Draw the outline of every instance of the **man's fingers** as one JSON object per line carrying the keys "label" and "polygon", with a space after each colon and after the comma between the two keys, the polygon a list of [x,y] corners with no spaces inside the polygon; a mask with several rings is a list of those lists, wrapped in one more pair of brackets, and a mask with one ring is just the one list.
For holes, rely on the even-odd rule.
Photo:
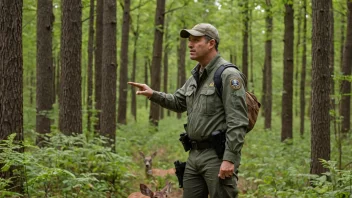
{"label": "man's fingers", "polygon": [[128,82],[128,84],[129,84],[136,87],[141,88],[143,88],[143,84],[138,83],[134,82]]}

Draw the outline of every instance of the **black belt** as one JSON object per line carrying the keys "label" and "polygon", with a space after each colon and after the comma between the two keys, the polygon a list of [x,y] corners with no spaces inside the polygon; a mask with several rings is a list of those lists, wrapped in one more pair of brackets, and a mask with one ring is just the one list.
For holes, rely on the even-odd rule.
{"label": "black belt", "polygon": [[211,148],[213,148],[211,142],[209,141],[198,141],[192,140],[190,141],[191,145],[191,149],[200,150]]}

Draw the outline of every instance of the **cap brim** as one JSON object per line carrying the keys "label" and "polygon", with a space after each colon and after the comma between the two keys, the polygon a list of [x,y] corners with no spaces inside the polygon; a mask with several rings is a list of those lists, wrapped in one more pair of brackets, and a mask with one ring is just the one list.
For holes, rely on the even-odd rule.
{"label": "cap brim", "polygon": [[188,38],[190,35],[195,36],[202,36],[206,35],[198,31],[190,29],[183,29],[182,31],[181,29],[180,36],[183,38]]}

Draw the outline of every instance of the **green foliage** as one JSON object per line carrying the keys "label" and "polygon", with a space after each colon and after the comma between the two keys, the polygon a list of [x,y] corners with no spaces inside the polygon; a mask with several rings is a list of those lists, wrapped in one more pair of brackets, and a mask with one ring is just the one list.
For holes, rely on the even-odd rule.
{"label": "green foliage", "polygon": [[[338,170],[336,161],[329,161],[321,160],[322,164],[330,171],[320,176],[309,174],[310,166],[310,135],[306,133],[303,138],[295,138],[287,142],[281,143],[279,140],[280,134],[279,129],[275,127],[270,131],[265,131],[261,130],[260,120],[259,125],[250,133],[246,137],[246,141],[242,151],[242,164],[239,171],[239,176],[245,180],[245,185],[242,190],[246,192],[242,197],[335,197],[349,197],[352,193],[352,170],[350,166],[343,170]],[[347,148],[343,150],[347,152],[344,156],[343,160],[351,163],[352,159],[350,151]],[[333,151],[331,159],[335,159],[337,155],[337,151]],[[351,138],[345,141],[346,148],[351,143]],[[279,120],[275,118],[274,123],[277,123]],[[297,129],[297,135],[300,133]]]}
{"label": "green foliage", "polygon": [[[107,193],[114,197],[126,196],[126,185],[128,181],[132,176],[128,171],[133,165],[130,164],[131,160],[125,153],[113,153],[110,148],[106,146],[107,140],[102,137],[95,137],[88,141],[83,135],[67,136],[52,133],[46,142],[48,146],[41,148],[31,145],[25,145],[26,153],[19,153],[14,150],[19,147],[12,142],[12,138],[0,145],[2,152],[0,156],[2,161],[7,162],[2,167],[2,171],[6,170],[11,166],[19,163],[25,167],[25,173],[26,181],[25,183],[26,195],[32,197],[106,197]],[[0,180],[0,190],[5,191],[8,180]]]}

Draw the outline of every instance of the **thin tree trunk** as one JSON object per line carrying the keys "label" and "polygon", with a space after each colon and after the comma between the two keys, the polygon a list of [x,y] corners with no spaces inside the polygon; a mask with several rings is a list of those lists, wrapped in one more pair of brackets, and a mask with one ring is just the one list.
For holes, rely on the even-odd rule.
{"label": "thin tree trunk", "polygon": [[[297,34],[297,39],[294,58],[295,60],[294,73],[295,78],[294,79],[294,104],[297,104],[296,100],[299,100],[299,89],[298,91],[299,85],[299,66],[300,62],[298,56],[299,58],[300,53],[301,37],[301,25],[302,21],[301,12],[301,8],[300,6],[298,11],[297,18],[297,29],[296,36]],[[299,114],[299,105],[294,105],[295,112],[295,116],[298,116]]]}
{"label": "thin tree trunk", "polygon": [[126,124],[127,122],[126,118],[127,110],[127,93],[128,87],[127,89],[128,73],[128,57],[129,41],[130,19],[130,0],[124,0],[123,16],[122,33],[121,39],[120,64],[119,88],[118,112],[118,117],[117,122],[121,124]]}
{"label": "thin tree trunk", "polygon": [[[14,133],[16,134],[15,141],[16,144],[20,144],[24,141],[23,126],[23,65],[22,42],[22,12],[23,0],[2,0],[0,3],[0,25],[1,29],[0,36],[0,141],[8,139],[9,135]],[[12,180],[8,187],[9,190],[23,194],[24,191],[23,186],[24,181],[23,172],[23,166],[12,166],[8,171],[0,171],[0,177],[6,179]],[[19,152],[25,152],[22,146],[18,151]],[[4,164],[0,164],[1,168]]]}
{"label": "thin tree trunk", "polygon": [[[49,115],[52,109],[54,91],[53,88],[54,80],[53,75],[54,71],[52,53],[52,32],[54,19],[53,16],[52,0],[37,0],[37,49],[36,82],[36,107],[37,111],[36,116],[36,131],[40,134],[44,135],[51,132],[50,131],[51,120]],[[38,136],[36,140],[37,145],[41,146],[43,138],[42,136]]]}
{"label": "thin tree trunk", "polygon": [[[137,47],[139,35],[139,30],[140,14],[140,10],[139,8],[136,23],[136,30],[133,31],[134,37],[134,41],[133,60],[133,65],[131,79],[132,82],[135,82],[136,78],[136,74],[137,56]],[[136,122],[137,118],[137,105],[136,94],[134,93],[134,89],[135,88],[131,87],[131,99],[132,97],[131,104],[131,112]],[[139,2],[139,6],[141,6],[141,0]]]}
{"label": "thin tree trunk", "polygon": [[62,9],[61,42],[61,63],[60,98],[59,125],[60,131],[67,135],[71,135],[73,133],[82,133],[82,117],[81,82],[81,67],[82,23],[81,24],[82,7],[81,0],[62,0]]}
{"label": "thin tree trunk", "polygon": [[307,14],[307,0],[304,0],[303,7],[303,27],[302,46],[302,66],[301,70],[300,89],[300,135],[302,138],[304,134],[305,122],[305,100],[306,102],[305,96],[306,78],[306,74],[307,54],[307,18],[305,17]]}
{"label": "thin tree trunk", "polygon": [[[243,24],[243,28],[242,33],[243,37],[242,56],[242,71],[245,76],[248,76],[248,24],[249,18],[248,13],[248,0],[246,0],[242,3],[244,4],[242,9]],[[247,81],[244,82],[246,83],[245,85],[247,88]]]}
{"label": "thin tree trunk", "polygon": [[[352,71],[352,2],[348,0],[347,6],[348,10],[347,19],[347,34],[346,39],[344,45],[343,64],[342,73],[345,76],[350,76]],[[341,100],[340,113],[343,118],[342,123],[342,132],[345,136],[346,135],[350,129],[350,120],[351,114],[350,116],[351,109],[350,111],[351,105],[351,82],[347,80],[343,80],[341,84],[341,92],[342,96]]]}
{"label": "thin tree trunk", "polygon": [[[160,90],[160,75],[162,56],[163,33],[164,26],[165,4],[165,0],[157,0],[156,12],[155,13],[154,40],[153,49],[152,68],[151,70],[153,78],[151,78],[151,88],[155,90]],[[152,126],[158,126],[159,116],[160,113],[159,109],[159,105],[155,103],[151,103],[150,106],[150,115],[149,119]]]}
{"label": "thin tree trunk", "polygon": [[264,84],[266,84],[265,95],[265,129],[271,129],[272,111],[272,39],[273,21],[271,8],[272,6],[270,0],[266,0],[266,32],[265,53],[265,80],[266,80]]}
{"label": "thin tree trunk", "polygon": [[60,81],[61,71],[61,67],[60,52],[58,52],[57,55],[56,59],[57,61],[56,76],[56,87],[55,94],[56,94],[58,98],[58,102],[59,102],[60,96]]}
{"label": "thin tree trunk", "polygon": [[93,104],[93,63],[94,43],[94,0],[90,0],[90,4],[89,23],[88,44],[88,51],[87,49],[88,57],[88,65],[87,72],[88,74],[87,85],[87,128],[89,133],[91,130],[91,123]]}
{"label": "thin tree trunk", "polygon": [[[330,24],[331,26],[329,30],[330,30],[331,37],[330,46],[330,60],[329,64],[330,76],[330,95],[332,96],[331,99],[330,104],[330,108],[333,112],[335,109],[335,97],[333,97],[335,94],[335,85],[334,81],[333,76],[335,76],[334,71],[334,60],[335,56],[334,49],[334,20],[333,5],[330,6],[332,6],[330,11],[331,17],[330,16],[331,22]],[[335,116],[331,115],[330,118],[331,121],[333,121]]]}
{"label": "thin tree trunk", "polygon": [[319,159],[330,160],[330,118],[329,114],[330,106],[330,100],[329,96],[330,92],[330,83],[329,79],[330,73],[329,69],[330,53],[331,32],[325,30],[331,29],[331,15],[330,13],[332,6],[331,0],[312,0],[312,18],[313,22],[312,33],[312,101],[311,124],[311,159],[310,174],[321,174],[329,170],[324,167]]}
{"label": "thin tree trunk", "polygon": [[[186,63],[186,57],[187,43],[187,39],[180,38],[180,51],[179,56],[180,60],[179,65],[179,83],[178,87],[182,87],[183,85],[186,81],[185,71]],[[182,114],[181,113],[177,113],[177,118],[180,119],[182,118]],[[185,27],[185,22],[184,24],[184,29]]]}
{"label": "thin tree trunk", "polygon": [[282,122],[281,141],[288,139],[292,139],[293,137],[292,127],[293,127],[292,105],[293,93],[293,72],[294,62],[293,58],[294,46],[294,17],[293,2],[285,4],[285,20],[284,18],[285,23],[284,46],[284,64],[283,85],[283,89],[284,87],[282,98]]}
{"label": "thin tree trunk", "polygon": [[116,0],[105,0],[104,3],[104,11],[103,50],[103,58],[102,77],[101,110],[102,108],[100,123],[101,131],[100,131],[103,136],[107,137],[111,140],[111,144],[114,148],[115,143],[116,129],[116,82],[117,74],[116,76],[117,68],[116,45]]}
{"label": "thin tree trunk", "polygon": [[253,45],[253,39],[252,22],[253,20],[252,9],[249,10],[250,14],[249,23],[248,27],[249,33],[249,40],[250,58],[250,64],[249,62],[250,69],[250,73],[249,80],[251,87],[251,89],[248,87],[247,86],[247,90],[251,90],[252,94],[253,93],[255,92],[254,73],[254,66],[253,68],[254,62]]}
{"label": "thin tree trunk", "polygon": [[[145,62],[144,67],[144,80],[147,85],[148,83],[148,78],[149,74],[148,76],[149,72],[147,71],[149,71],[148,67],[149,63],[149,59],[146,55],[144,58]],[[146,97],[145,102],[145,107],[148,108],[148,103],[149,101]]]}
{"label": "thin tree trunk", "polygon": [[[163,92],[168,93],[168,59],[169,47],[168,40],[170,39],[169,30],[169,22],[170,17],[167,17],[167,19],[165,23],[165,43],[163,53],[164,53],[163,58]],[[164,117],[164,110],[167,111],[168,116],[170,114],[169,111],[169,110],[162,108],[160,108],[161,110],[160,118],[163,119]]]}
{"label": "thin tree trunk", "polygon": [[[180,62],[181,56],[181,52],[180,45],[181,41],[179,40],[182,38],[177,38],[177,40],[179,44],[177,46],[177,70],[176,83],[176,87],[178,87],[182,86],[181,83],[180,73],[181,69],[181,60]],[[181,119],[182,116],[181,113],[177,113],[176,116],[179,119]]]}
{"label": "thin tree trunk", "polygon": [[94,124],[94,128],[95,132],[99,134],[100,132],[100,119],[101,109],[102,79],[102,69],[103,65],[102,61],[103,57],[103,35],[104,31],[103,24],[104,0],[97,0],[96,17],[96,35],[95,46],[96,46],[94,59],[95,61],[94,76],[95,74],[95,102],[96,120],[97,120]]}
{"label": "thin tree trunk", "polygon": [[346,16],[342,14],[341,15],[341,20],[340,25],[341,23],[340,32],[340,36],[341,34],[340,41],[341,44],[340,49],[340,68],[342,72],[343,64],[343,53],[344,49],[345,37],[345,29],[346,29],[345,25],[346,21],[345,18]]}

